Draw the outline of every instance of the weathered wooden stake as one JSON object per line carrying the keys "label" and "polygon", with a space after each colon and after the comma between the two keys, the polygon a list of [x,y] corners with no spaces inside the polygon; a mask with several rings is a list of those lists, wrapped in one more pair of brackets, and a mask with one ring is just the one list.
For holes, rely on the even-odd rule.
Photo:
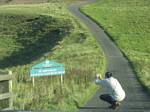
{"label": "weathered wooden stake", "polygon": [[63,82],[63,75],[61,75],[61,86]]}
{"label": "weathered wooden stake", "polygon": [[[11,108],[13,108],[13,104],[12,93],[12,80],[13,79],[9,80],[9,92],[11,95],[11,97],[9,99],[9,108],[13,109]],[[12,71],[8,71],[10,72],[7,74],[12,75]]]}
{"label": "weathered wooden stake", "polygon": [[35,80],[33,76],[32,80],[33,88],[35,85]]}
{"label": "weathered wooden stake", "polygon": [[61,79],[60,84],[61,94],[63,94],[63,75],[61,75]]}
{"label": "weathered wooden stake", "polygon": [[53,81],[52,83],[53,79],[52,81],[52,76],[50,76],[50,84],[51,90],[50,95],[54,93],[52,93],[53,91]]}

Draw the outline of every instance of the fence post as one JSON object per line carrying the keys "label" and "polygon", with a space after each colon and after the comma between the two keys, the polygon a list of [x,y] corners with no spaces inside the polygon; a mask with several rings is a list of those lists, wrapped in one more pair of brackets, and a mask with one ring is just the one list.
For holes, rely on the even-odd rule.
{"label": "fence post", "polygon": [[13,104],[12,93],[12,71],[7,72],[1,71],[0,72],[0,104],[3,104],[1,105],[0,106],[0,110],[9,110],[13,108]]}
{"label": "fence post", "polygon": [[[13,108],[13,104],[12,93],[12,80],[13,79],[9,80],[9,92],[11,95],[11,97],[9,99],[9,108],[13,109],[11,108]],[[7,74],[12,75],[12,71],[8,71],[10,72]]]}

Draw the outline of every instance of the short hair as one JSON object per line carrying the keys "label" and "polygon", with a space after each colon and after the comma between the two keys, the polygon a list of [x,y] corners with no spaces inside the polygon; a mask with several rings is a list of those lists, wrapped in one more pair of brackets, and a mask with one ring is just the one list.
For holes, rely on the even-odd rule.
{"label": "short hair", "polygon": [[112,77],[112,73],[110,72],[106,72],[105,75],[106,78],[108,78]]}

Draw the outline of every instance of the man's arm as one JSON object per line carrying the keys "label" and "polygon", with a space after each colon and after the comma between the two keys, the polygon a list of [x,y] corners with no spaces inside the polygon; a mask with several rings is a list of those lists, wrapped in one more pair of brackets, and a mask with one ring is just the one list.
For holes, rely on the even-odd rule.
{"label": "man's arm", "polygon": [[101,74],[97,74],[96,77],[95,84],[99,85],[102,84],[103,84],[104,80],[102,79]]}

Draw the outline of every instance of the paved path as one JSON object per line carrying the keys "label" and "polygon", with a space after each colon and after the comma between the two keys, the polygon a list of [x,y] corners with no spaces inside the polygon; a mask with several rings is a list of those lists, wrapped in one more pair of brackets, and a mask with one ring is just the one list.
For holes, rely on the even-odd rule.
{"label": "paved path", "polygon": [[82,112],[150,112],[150,95],[147,94],[143,89],[137,80],[135,75],[131,68],[127,59],[125,59],[123,55],[113,42],[109,39],[108,35],[105,33],[103,29],[99,27],[96,23],[79,11],[79,7],[80,7],[88,3],[96,1],[97,0],[86,0],[86,2],[82,2],[74,4],[72,4],[69,8],[69,9],[71,12],[73,14],[83,22],[89,29],[96,38],[98,42],[99,42],[103,49],[107,58],[108,64],[108,70],[113,72],[114,76],[115,77],[119,80],[125,90],[126,94],[126,98],[124,102],[122,104],[120,108],[116,110],[112,110],[107,108],[109,105],[106,103],[100,100],[99,99],[99,95],[102,94],[102,90],[98,90],[93,96],[87,103],[84,107],[79,107],[79,111]]}

